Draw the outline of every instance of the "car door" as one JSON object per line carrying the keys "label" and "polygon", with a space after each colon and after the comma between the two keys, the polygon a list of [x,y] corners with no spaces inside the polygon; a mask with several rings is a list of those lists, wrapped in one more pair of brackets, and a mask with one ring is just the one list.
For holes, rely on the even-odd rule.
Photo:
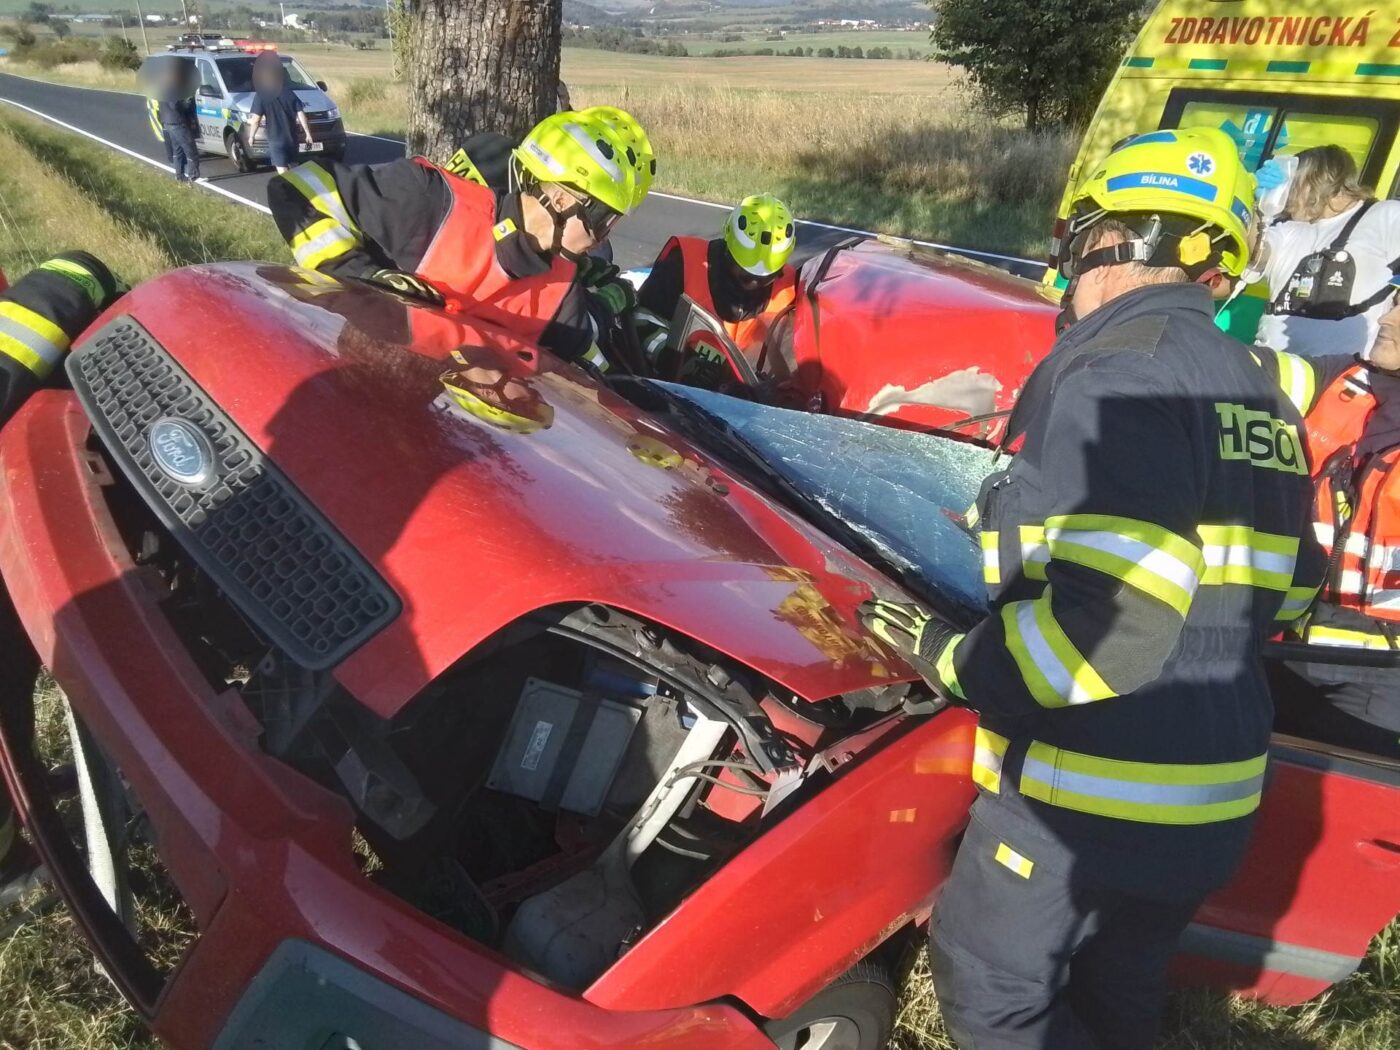
{"label": "car door", "polygon": [[208,58],[198,58],[197,65],[200,82],[196,99],[201,148],[213,152],[224,152],[223,131],[226,124],[226,104],[224,88],[217,71],[216,64]]}
{"label": "car door", "polygon": [[[1279,1005],[1297,1004],[1315,996],[1359,967],[1373,937],[1400,912],[1400,763],[1324,744],[1276,734],[1271,747],[1272,760],[1257,825],[1246,859],[1232,882],[1208,899],[1185,934],[1174,968],[1180,982],[1245,993]],[[1338,651],[1293,644],[1287,655],[1317,660]]]}

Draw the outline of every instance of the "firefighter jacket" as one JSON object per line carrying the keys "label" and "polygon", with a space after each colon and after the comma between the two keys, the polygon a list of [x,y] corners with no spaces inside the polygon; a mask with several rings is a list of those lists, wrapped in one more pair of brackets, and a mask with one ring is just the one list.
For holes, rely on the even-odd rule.
{"label": "firefighter jacket", "polygon": [[4,424],[33,392],[45,384],[59,367],[72,341],[118,296],[121,287],[106,266],[88,253],[74,252],[56,256],[40,264],[0,294],[0,424]]}
{"label": "firefighter jacket", "polygon": [[435,287],[452,307],[493,322],[570,360],[582,359],[602,364],[595,344],[598,328],[573,264],[559,257],[543,257],[524,240],[518,195],[499,192],[459,177],[420,158],[379,165],[348,165],[326,160],[304,164],[270,180],[267,201],[274,219],[300,265],[338,277],[369,277],[383,268],[414,273]]}
{"label": "firefighter jacket", "polygon": [[637,322],[643,349],[653,358],[663,346],[677,306],[683,293],[720,321],[732,341],[751,362],[756,362],[772,325],[796,302],[796,277],[792,267],[784,267],[774,284],[755,290],[745,290],[733,278],[724,241],[679,236],[671,238],[663,248],[638,296]]}
{"label": "firefighter jacket", "polygon": [[1008,429],[1024,443],[1008,467],[986,479],[977,503],[992,614],[945,650],[938,664],[947,684],[981,714],[974,765],[981,819],[1073,844],[1092,878],[1132,894],[1165,897],[1198,895],[1226,881],[1243,853],[1264,781],[1273,710],[1260,655],[1263,640],[1308,607],[1322,576],[1321,552],[1304,534],[1312,495],[1298,412],[1250,350],[1214,329],[1209,292],[1197,285],[1142,288],[1112,301],[1068,329],[1030,378]]}

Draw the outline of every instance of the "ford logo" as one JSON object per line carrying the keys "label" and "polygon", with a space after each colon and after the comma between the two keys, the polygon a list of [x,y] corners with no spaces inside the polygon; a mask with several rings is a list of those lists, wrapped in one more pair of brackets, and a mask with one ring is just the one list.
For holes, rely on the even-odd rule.
{"label": "ford logo", "polygon": [[165,417],[152,424],[147,435],[150,451],[157,467],[165,474],[181,484],[195,486],[205,483],[212,477],[215,458],[211,444],[199,429],[182,419]]}

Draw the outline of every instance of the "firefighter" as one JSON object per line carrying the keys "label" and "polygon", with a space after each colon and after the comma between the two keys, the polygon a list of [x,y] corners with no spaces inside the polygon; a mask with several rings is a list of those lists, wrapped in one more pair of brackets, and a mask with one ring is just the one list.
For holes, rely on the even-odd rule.
{"label": "firefighter", "polygon": [[[1400,482],[1394,481],[1400,461],[1400,305],[1393,304],[1379,322],[1377,337],[1365,355],[1304,358],[1278,353],[1278,372],[1306,415],[1309,460],[1315,484],[1314,530],[1328,557],[1328,574],[1317,604],[1295,627],[1297,638],[1311,645],[1385,653],[1400,650],[1400,584],[1390,553],[1400,548]],[[1400,760],[1400,670],[1391,667],[1298,661],[1273,670],[1279,727],[1283,732]]]}
{"label": "firefighter", "polygon": [[[74,252],[51,257],[0,293],[0,426],[10,419],[28,397],[52,379],[71,343],[124,289],[104,264],[87,253]],[[0,789],[0,909],[12,903],[38,882],[36,857],[19,836],[17,819],[7,797]],[[13,617],[7,597],[0,590],[0,621]]]}
{"label": "firefighter", "polygon": [[419,157],[375,166],[319,161],[299,166],[269,181],[268,204],[299,265],[334,276],[369,279],[431,304],[470,310],[475,316],[498,323],[566,358],[606,369],[607,363],[597,345],[600,329],[612,321],[611,309],[626,300],[591,294],[579,277],[578,264],[640,200],[639,156],[614,124],[586,114],[565,112],[544,119],[511,153],[511,188],[485,185]]}
{"label": "firefighter", "polygon": [[861,606],[861,620],[946,697],[979,712],[973,772],[980,793],[930,931],[934,984],[949,1029],[962,1047],[1146,1050],[1154,1041],[1164,997],[1166,964],[1183,929],[1206,895],[1229,879],[1243,856],[1264,782],[1273,707],[1259,651],[1265,638],[1307,608],[1322,577],[1322,552],[1302,534],[1311,496],[1298,411],[1247,347],[1214,329],[1210,286],[1219,272],[1236,278],[1246,266],[1253,183],[1228,135],[1213,128],[1143,134],[1115,149],[1077,192],[1060,265],[1069,277],[1067,326],[1030,379],[1009,423],[1009,442],[1022,441],[1009,466],[986,479],[977,501],[992,614],[963,634],[917,605],[875,599]]}
{"label": "firefighter", "polygon": [[[742,354],[756,362],[772,324],[796,301],[796,274],[787,263],[796,245],[794,220],[786,205],[770,193],[748,196],[727,215],[721,237],[712,240],[690,237],[674,237],[664,246],[638,296],[637,324],[643,349],[654,358],[663,348],[674,313],[683,293],[718,320]],[[680,368],[704,371],[704,360],[678,362]]]}

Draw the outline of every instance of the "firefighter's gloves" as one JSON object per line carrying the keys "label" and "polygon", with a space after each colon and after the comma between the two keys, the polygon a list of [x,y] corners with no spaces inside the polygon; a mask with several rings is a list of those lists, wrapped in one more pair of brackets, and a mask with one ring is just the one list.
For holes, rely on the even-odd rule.
{"label": "firefighter's gloves", "polygon": [[630,281],[623,277],[617,266],[591,256],[585,256],[578,269],[578,279],[601,310],[612,318],[621,318],[631,313],[637,306],[636,290]]}
{"label": "firefighter's gloves", "polygon": [[952,678],[950,645],[961,636],[954,627],[917,604],[896,602],[875,598],[861,603],[857,610],[861,624],[910,665],[935,691],[951,702],[966,703]]}
{"label": "firefighter's gloves", "polygon": [[445,299],[431,284],[414,274],[394,269],[380,269],[369,275],[367,280],[380,285],[408,298],[434,306],[443,306]]}

